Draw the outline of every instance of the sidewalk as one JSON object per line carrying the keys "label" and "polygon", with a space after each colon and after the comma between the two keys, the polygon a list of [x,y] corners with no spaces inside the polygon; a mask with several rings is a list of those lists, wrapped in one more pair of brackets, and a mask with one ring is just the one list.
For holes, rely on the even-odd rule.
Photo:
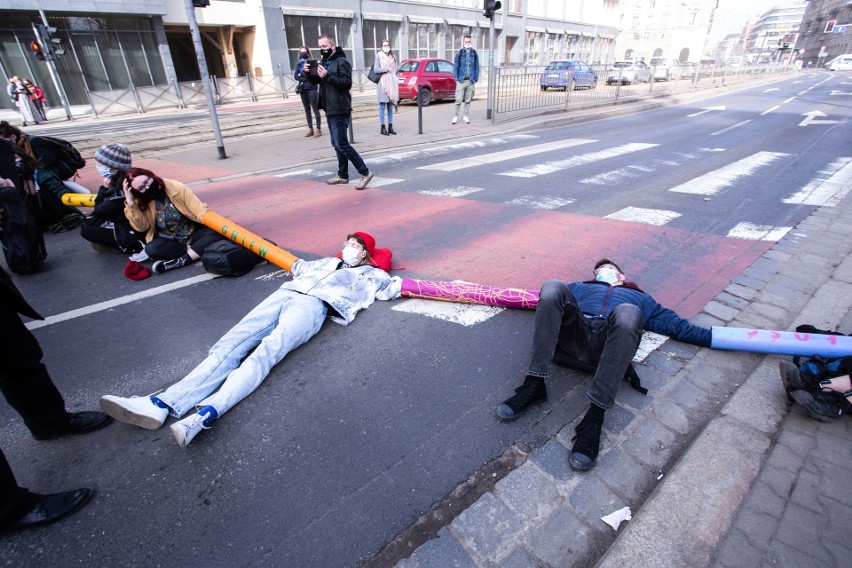
{"label": "sidewalk", "polygon": [[[831,425],[814,421],[795,408],[788,408],[778,370],[779,356],[701,349],[669,340],[636,368],[650,392],[644,397],[627,387],[621,389],[616,407],[607,414],[599,463],[585,475],[573,472],[566,463],[577,420],[565,426],[557,436],[527,456],[527,460],[401,562],[399,568],[575,566],[735,567],[748,566],[847,566],[852,550],[846,543],[845,530],[852,519],[852,500],[842,483],[852,475],[852,429],[846,416]],[[699,325],[791,329],[802,323],[852,332],[852,196],[832,207],[821,207],[797,226],[714,299],[692,321]],[[627,506],[635,518],[614,531],[599,518]]]}

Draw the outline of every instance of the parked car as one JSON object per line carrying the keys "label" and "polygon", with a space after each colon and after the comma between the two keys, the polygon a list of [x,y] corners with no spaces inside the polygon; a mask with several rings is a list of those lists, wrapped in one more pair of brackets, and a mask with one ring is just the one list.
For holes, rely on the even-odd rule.
{"label": "parked car", "polygon": [[664,80],[669,82],[672,78],[676,79],[680,77],[680,65],[678,60],[671,58],[657,57],[651,59],[649,64],[653,71],[653,77],[655,81],[659,81]]}
{"label": "parked car", "polygon": [[680,65],[681,72],[680,74],[681,78],[692,79],[695,75],[699,68],[699,64],[694,62],[690,62],[681,62]]}
{"label": "parked car", "polygon": [[577,60],[560,60],[550,62],[543,71],[540,78],[540,87],[543,92],[550,88],[560,88],[568,90],[573,90],[579,87],[586,87],[591,89],[596,88],[598,79],[597,75],[587,63]]}
{"label": "parked car", "polygon": [[456,83],[453,72],[453,63],[445,59],[429,58],[422,59],[406,59],[398,66],[398,79],[400,100],[412,99],[416,101],[419,93],[422,105],[427,107],[433,100],[448,99],[455,99]]}
{"label": "parked car", "polygon": [[642,61],[618,61],[610,65],[607,76],[607,84],[611,85],[616,83],[627,84],[631,84],[637,82],[650,82],[651,68]]}
{"label": "parked car", "polygon": [[852,54],[844,54],[835,58],[829,63],[826,66],[829,70],[834,71],[848,71],[852,70]]}

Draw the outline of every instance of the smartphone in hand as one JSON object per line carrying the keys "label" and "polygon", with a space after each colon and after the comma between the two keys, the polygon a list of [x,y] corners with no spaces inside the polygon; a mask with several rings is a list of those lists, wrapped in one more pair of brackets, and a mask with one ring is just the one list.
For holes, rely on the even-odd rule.
{"label": "smartphone in hand", "polygon": [[308,66],[308,72],[315,74],[316,74],[316,70],[318,65],[318,60],[316,59],[309,59],[305,62]]}

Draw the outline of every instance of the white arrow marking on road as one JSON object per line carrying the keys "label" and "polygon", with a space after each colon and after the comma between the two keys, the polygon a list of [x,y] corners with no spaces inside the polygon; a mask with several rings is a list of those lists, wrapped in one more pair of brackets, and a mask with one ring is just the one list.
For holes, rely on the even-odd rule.
{"label": "white arrow marking on road", "polygon": [[499,173],[498,175],[527,178],[558,172],[565,169],[590,163],[658,146],[658,144],[634,143],[631,143],[597,152],[594,152],[573,157],[566,160],[553,161]]}
{"label": "white arrow marking on road", "polygon": [[395,305],[390,309],[400,312],[417,314],[467,326],[471,326],[483,322],[505,310],[505,308],[480,305],[465,304],[443,301],[416,299],[408,299]]}
{"label": "white arrow marking on road", "polygon": [[806,186],[792,196],[783,200],[784,203],[834,207],[852,188],[852,157],[842,157],[833,161],[824,169],[819,171],[816,177],[809,182]]}
{"label": "white arrow marking on road", "polygon": [[695,117],[714,110],[722,111],[726,110],[726,106],[717,106],[715,107],[710,107],[701,111],[691,114],[687,115],[687,117]]}
{"label": "white arrow marking on road", "polygon": [[466,168],[490,164],[495,162],[508,160],[542,153],[595,142],[595,140],[581,139],[568,139],[555,142],[539,144],[527,147],[486,154],[468,158],[449,161],[419,167],[416,169],[446,171],[454,171]]}
{"label": "white arrow marking on road", "polygon": [[714,195],[723,189],[732,185],[738,178],[751,176],[757,169],[770,164],[776,160],[789,156],[790,154],[769,152],[760,152],[753,155],[718,169],[709,172],[678,186],[672,188],[668,191],[704,195]]}
{"label": "white arrow marking on road", "polygon": [[818,120],[817,117],[823,117],[828,116],[820,111],[810,111],[812,112],[802,114],[806,117],[801,123],[800,121],[799,126],[806,126],[810,124],[833,124],[839,122],[836,120]]}
{"label": "white arrow marking on road", "polygon": [[777,91],[781,89],[777,88],[771,88],[763,91],[763,93],[768,93],[773,91]]}
{"label": "white arrow marking on road", "polygon": [[852,95],[852,92],[846,92],[834,90],[833,89],[830,93],[831,96],[840,95]]}

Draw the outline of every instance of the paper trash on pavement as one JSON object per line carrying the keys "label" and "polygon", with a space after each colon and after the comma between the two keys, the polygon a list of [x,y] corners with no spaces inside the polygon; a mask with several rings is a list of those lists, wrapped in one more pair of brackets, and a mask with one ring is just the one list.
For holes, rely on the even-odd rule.
{"label": "paper trash on pavement", "polygon": [[627,521],[631,520],[631,511],[629,507],[625,507],[615,511],[601,518],[600,519],[617,531],[622,521]]}

